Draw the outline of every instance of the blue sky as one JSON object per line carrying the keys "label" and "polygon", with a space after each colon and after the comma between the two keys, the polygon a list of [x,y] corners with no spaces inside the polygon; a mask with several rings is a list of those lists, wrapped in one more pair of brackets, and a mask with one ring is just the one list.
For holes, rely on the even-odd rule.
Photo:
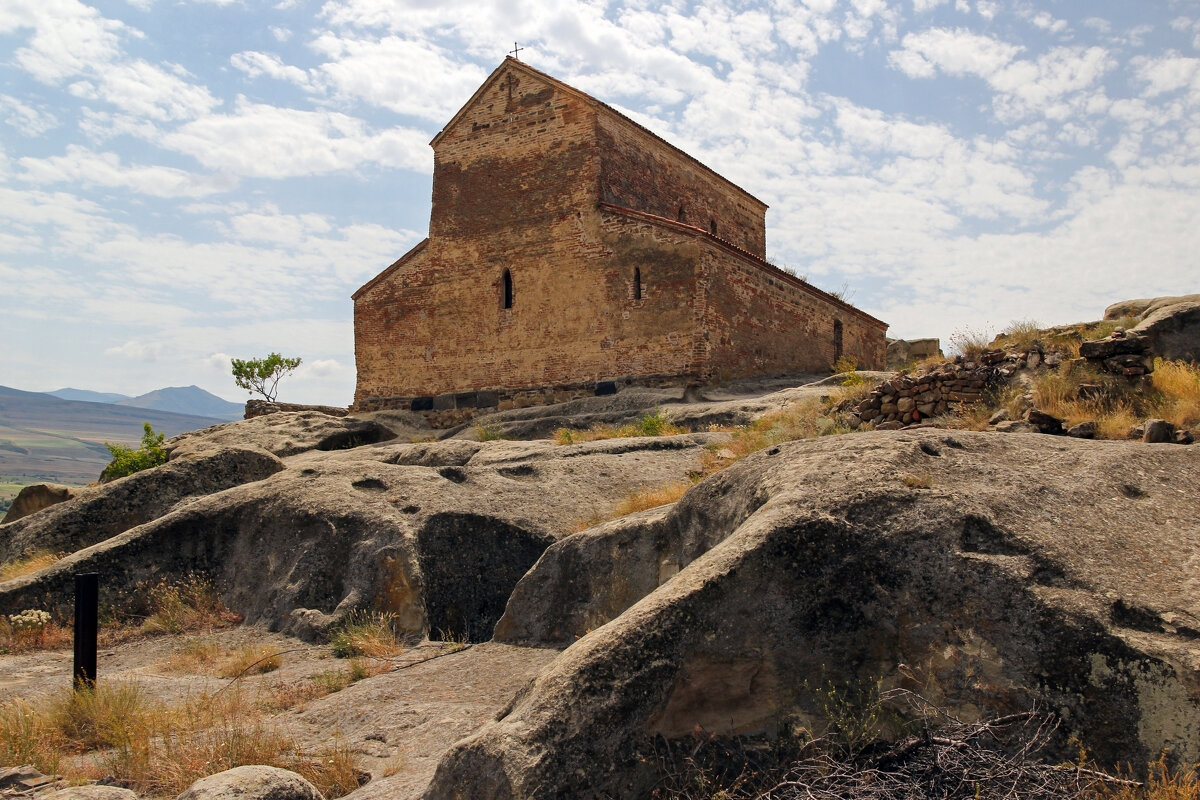
{"label": "blue sky", "polygon": [[521,59],[615,106],[768,202],[768,256],[892,324],[891,336],[950,338],[956,331],[998,329],[1019,318],[1054,324],[1097,318],[1118,299],[1200,292],[1200,3],[1190,0],[1002,2],[998,0],[772,0],[749,2],[354,0],[104,0],[4,0],[0,19],[0,384],[37,391],[69,386],[130,394],[192,382],[232,400],[245,397],[229,378],[228,359],[276,351],[305,358],[300,371],[282,384],[281,399],[346,405],[354,387],[351,292],[422,238],[428,226],[432,138],[518,41]]}

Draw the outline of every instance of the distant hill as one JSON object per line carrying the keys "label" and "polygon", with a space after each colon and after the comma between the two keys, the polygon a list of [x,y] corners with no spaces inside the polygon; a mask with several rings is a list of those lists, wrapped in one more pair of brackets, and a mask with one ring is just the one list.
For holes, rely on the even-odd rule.
{"label": "distant hill", "polygon": [[136,445],[141,439],[144,422],[149,422],[156,430],[169,436],[222,423],[225,419],[104,403],[64,400],[48,393],[28,392],[0,386],[0,476],[18,483],[29,483],[44,480],[66,483],[85,483],[96,479],[110,459],[104,442]]}
{"label": "distant hill", "polygon": [[128,395],[113,393],[99,392],[63,387],[65,388],[45,393],[66,400],[102,403],[115,403],[119,401],[129,399]]}
{"label": "distant hill", "polygon": [[197,386],[193,385],[186,387],[170,387],[156,390],[131,398],[120,399],[113,402],[117,405],[217,418],[226,421],[230,421],[243,418],[245,405],[227,401]]}

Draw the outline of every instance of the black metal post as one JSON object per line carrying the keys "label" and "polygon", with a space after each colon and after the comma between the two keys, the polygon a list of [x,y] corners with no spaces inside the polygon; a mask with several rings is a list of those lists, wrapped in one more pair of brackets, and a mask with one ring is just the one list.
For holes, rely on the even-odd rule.
{"label": "black metal post", "polygon": [[74,658],[74,686],[76,690],[94,687],[97,676],[98,595],[99,573],[83,573],[75,575]]}

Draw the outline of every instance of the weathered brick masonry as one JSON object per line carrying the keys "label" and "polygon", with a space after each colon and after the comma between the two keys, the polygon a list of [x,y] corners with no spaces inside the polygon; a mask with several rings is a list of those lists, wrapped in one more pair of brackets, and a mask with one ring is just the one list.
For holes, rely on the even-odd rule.
{"label": "weathered brick masonry", "polygon": [[475,409],[549,402],[613,389],[622,384],[700,383],[756,374],[826,370],[839,354],[854,356],[864,368],[883,368],[885,324],[765,262],[765,204],[604,104],[513,59],[507,59],[433,141],[435,160],[430,236],[355,293],[356,410],[408,406],[445,425],[471,418]]}

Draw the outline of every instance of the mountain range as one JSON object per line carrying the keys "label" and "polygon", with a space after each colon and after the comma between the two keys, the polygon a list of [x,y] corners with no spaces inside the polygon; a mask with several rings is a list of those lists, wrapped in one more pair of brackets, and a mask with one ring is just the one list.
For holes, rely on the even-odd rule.
{"label": "mountain range", "polygon": [[[230,421],[233,416],[226,407],[237,406],[194,387],[164,389],[134,398],[125,398],[120,403],[109,400],[98,402],[62,398],[53,393],[31,392],[0,386],[0,494],[14,492],[20,485],[40,481],[78,484],[94,481],[111,457],[104,443],[117,443],[135,447],[141,440],[144,423],[149,423],[157,431],[169,436]],[[221,416],[187,413],[140,405],[126,401],[189,408],[211,408],[221,411]],[[111,396],[81,390],[63,389],[70,396]]]}
{"label": "mountain range", "polygon": [[192,384],[186,387],[166,387],[133,397],[125,395],[70,388],[64,388],[44,393],[65,400],[101,403],[171,412],[181,414],[209,417],[225,421],[241,419],[244,411],[244,405],[225,400]]}

